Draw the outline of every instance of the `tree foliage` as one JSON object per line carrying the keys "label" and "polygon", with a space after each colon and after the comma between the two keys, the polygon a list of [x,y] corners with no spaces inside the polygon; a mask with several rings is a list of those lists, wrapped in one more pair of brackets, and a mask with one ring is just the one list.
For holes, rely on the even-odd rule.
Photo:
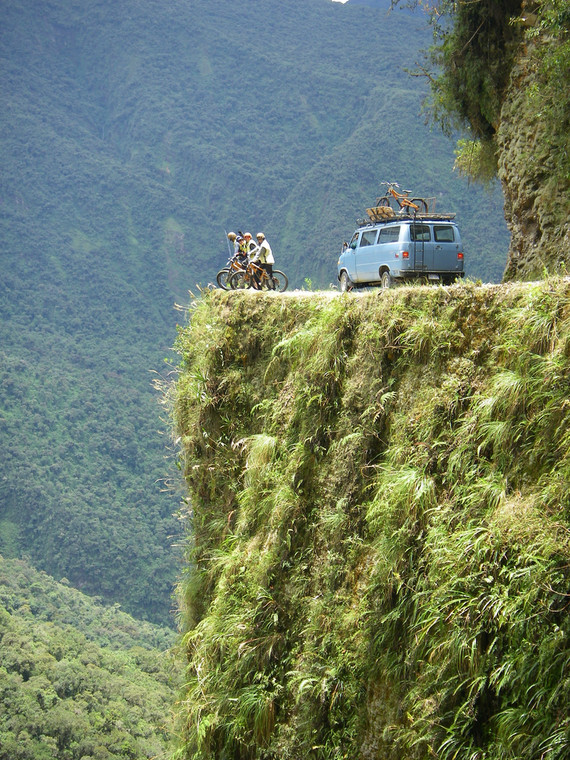
{"label": "tree foliage", "polygon": [[[511,69],[517,57],[523,54],[525,41],[541,38],[546,42],[530,52],[541,64],[540,104],[535,102],[536,112],[550,111],[550,132],[564,135],[568,119],[568,99],[560,96],[560,88],[568,79],[570,13],[567,0],[511,0],[499,3],[489,0],[441,0],[435,3],[424,3],[420,1],[407,4],[427,7],[434,32],[434,44],[429,51],[429,63],[434,69],[428,74],[431,85],[431,110],[433,117],[447,132],[459,128],[467,129],[475,139],[488,145],[492,145],[500,122],[502,105],[509,87],[517,85],[510,82]],[[473,176],[478,176],[476,164],[471,170]]]}
{"label": "tree foliage", "polygon": [[432,105],[434,118],[448,131],[461,127],[468,127],[476,139],[491,140],[499,123],[501,105],[509,79],[510,70],[521,38],[520,27],[511,22],[521,12],[521,0],[510,0],[498,3],[491,0],[470,0],[455,2],[444,0],[430,5],[430,15],[434,32],[435,43],[430,52],[430,60],[438,72],[431,78],[432,88]]}
{"label": "tree foliage", "polygon": [[173,632],[137,621],[116,609],[106,609],[78,592],[54,581],[44,573],[37,573],[26,562],[0,558],[0,758],[6,760],[136,760],[164,755],[171,748],[172,732],[170,714],[178,682],[165,646],[172,646]]}

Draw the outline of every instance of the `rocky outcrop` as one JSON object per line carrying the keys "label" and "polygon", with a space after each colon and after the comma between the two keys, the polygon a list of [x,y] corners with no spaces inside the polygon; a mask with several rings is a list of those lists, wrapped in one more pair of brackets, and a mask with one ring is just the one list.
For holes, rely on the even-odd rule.
{"label": "rocky outcrop", "polygon": [[568,152],[568,125],[566,119],[559,119],[568,109],[567,87],[559,79],[556,91],[550,90],[553,71],[548,69],[548,56],[561,41],[557,38],[538,37],[524,45],[511,73],[510,83],[502,106],[500,123],[496,136],[498,151],[498,173],[505,195],[505,217],[512,236],[504,279],[529,279],[543,276],[547,273],[564,272],[570,268],[570,179]]}

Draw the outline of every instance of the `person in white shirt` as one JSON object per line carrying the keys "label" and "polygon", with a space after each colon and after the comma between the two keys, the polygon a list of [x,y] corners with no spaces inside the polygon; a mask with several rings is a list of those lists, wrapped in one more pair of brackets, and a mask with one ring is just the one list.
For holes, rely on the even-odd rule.
{"label": "person in white shirt", "polygon": [[[257,241],[257,245],[252,255],[251,260],[266,271],[269,278],[268,283],[270,288],[273,288],[273,267],[274,259],[271,248],[263,232],[258,232],[256,236]],[[254,275],[254,285],[258,290],[260,286],[260,280],[259,276]]]}
{"label": "person in white shirt", "polygon": [[267,271],[271,283],[273,275],[273,271],[274,257],[270,246],[263,232],[258,232],[256,236],[258,245],[255,254],[254,261]]}

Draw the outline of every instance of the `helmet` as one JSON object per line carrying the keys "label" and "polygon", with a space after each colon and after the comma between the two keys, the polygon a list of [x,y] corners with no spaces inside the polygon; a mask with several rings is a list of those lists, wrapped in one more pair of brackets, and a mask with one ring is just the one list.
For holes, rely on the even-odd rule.
{"label": "helmet", "polygon": [[234,232],[229,232],[227,235],[228,239],[234,241],[236,238],[236,233]]}
{"label": "helmet", "polygon": [[258,240],[262,240],[266,238],[265,237],[264,233],[260,232],[258,232],[256,236]]}
{"label": "helmet", "polygon": [[245,233],[244,234],[244,238],[247,240],[251,239],[252,237],[251,233],[247,232]]}

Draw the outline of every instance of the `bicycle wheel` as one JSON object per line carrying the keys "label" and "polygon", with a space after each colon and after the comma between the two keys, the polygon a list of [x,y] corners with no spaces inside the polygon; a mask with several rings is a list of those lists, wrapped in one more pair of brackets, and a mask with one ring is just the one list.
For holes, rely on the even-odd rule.
{"label": "bicycle wheel", "polygon": [[[418,208],[418,212],[421,213],[428,213],[428,207],[426,201],[422,198],[415,198],[411,200],[411,204],[412,203],[419,207]],[[410,210],[413,211],[413,209]]]}
{"label": "bicycle wheel", "polygon": [[219,271],[216,277],[216,280],[219,287],[227,291],[230,287],[230,281],[232,273],[232,270],[226,267]]}
{"label": "bicycle wheel", "polygon": [[377,206],[385,206],[389,207],[391,206],[389,198],[386,196],[384,196],[377,199]]}
{"label": "bicycle wheel", "polygon": [[246,277],[245,271],[237,271],[231,276],[230,281],[230,285],[231,289],[246,289],[251,287],[251,282],[250,278]]}
{"label": "bicycle wheel", "polygon": [[273,270],[273,279],[274,289],[279,292],[283,292],[287,289],[288,285],[288,279],[286,275],[282,271],[278,270]]}

